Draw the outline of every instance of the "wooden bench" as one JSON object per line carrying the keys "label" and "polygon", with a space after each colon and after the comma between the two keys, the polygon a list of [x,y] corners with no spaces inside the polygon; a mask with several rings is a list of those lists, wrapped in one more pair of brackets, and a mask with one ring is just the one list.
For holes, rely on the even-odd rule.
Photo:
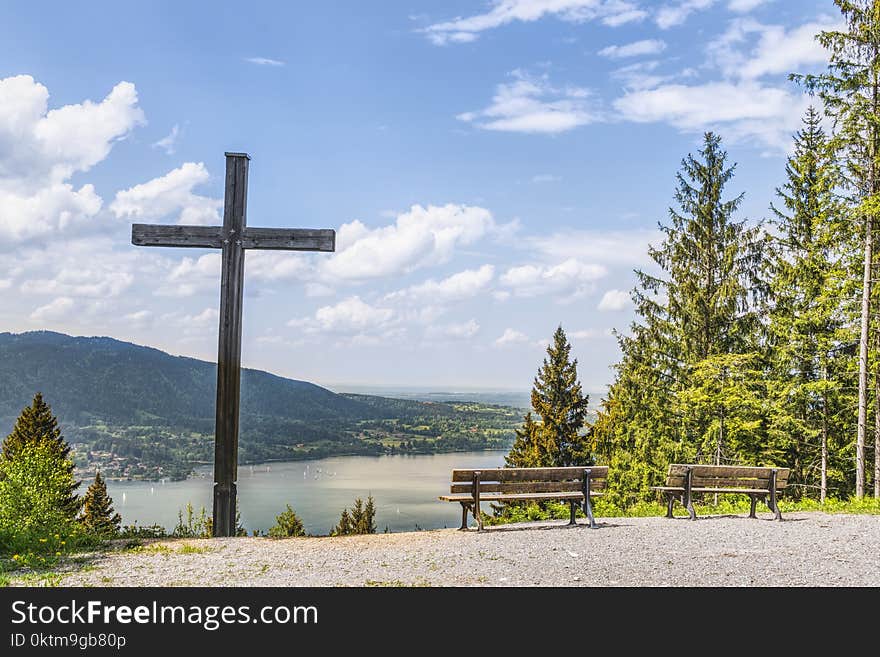
{"label": "wooden bench", "polygon": [[439,500],[460,503],[462,507],[462,522],[460,530],[467,530],[467,514],[469,509],[477,523],[479,532],[484,528],[480,511],[480,502],[551,501],[555,500],[568,501],[571,507],[570,526],[575,524],[576,507],[581,503],[591,529],[597,526],[592,512],[591,497],[601,496],[606,484],[608,466],[576,466],[571,467],[463,469],[453,469],[449,495],[440,495]]}
{"label": "wooden bench", "polygon": [[790,469],[784,468],[690,464],[670,464],[665,485],[650,488],[666,494],[668,504],[667,517],[672,518],[674,499],[679,499],[682,505],[686,507],[692,521],[697,518],[693,506],[693,495],[697,493],[728,493],[749,495],[751,499],[750,518],[755,518],[756,504],[760,497],[775,514],[777,520],[783,520],[778,505],[778,494],[786,488]]}

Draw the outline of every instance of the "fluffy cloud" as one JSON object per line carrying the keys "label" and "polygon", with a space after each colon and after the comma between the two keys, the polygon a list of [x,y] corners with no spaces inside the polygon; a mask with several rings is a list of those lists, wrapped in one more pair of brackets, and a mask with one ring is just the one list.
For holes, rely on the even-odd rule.
{"label": "fluffy cloud", "polygon": [[579,258],[591,262],[609,265],[623,265],[629,267],[651,263],[647,253],[648,244],[659,244],[663,237],[659,230],[638,229],[627,231],[576,230],[561,231],[552,234],[525,238],[529,248],[549,258]]}
{"label": "fluffy cloud", "polygon": [[387,295],[387,300],[420,299],[428,300],[434,303],[442,303],[469,298],[477,295],[486,290],[494,277],[494,267],[490,265],[484,265],[478,269],[466,270],[459,272],[439,281],[431,279],[424,282]]}
{"label": "fluffy cloud", "polygon": [[[842,28],[842,25],[827,21],[812,22],[788,30],[778,25],[765,25],[748,19],[733,20],[725,32],[708,46],[708,52],[726,77],[753,80],[767,75],[786,74],[796,71],[800,68],[826,63],[828,53],[814,37],[823,30]],[[751,39],[756,39],[755,45],[747,52],[739,48]]]}
{"label": "fluffy cloud", "polygon": [[624,119],[638,123],[666,122],[683,131],[697,133],[712,129],[722,129],[729,140],[755,140],[783,151],[788,147],[791,133],[797,129],[804,111],[811,101],[808,97],[774,86],[769,86],[753,81],[720,81],[696,85],[668,84],[651,89],[633,90],[614,102]]}
{"label": "fluffy cloud", "polygon": [[502,335],[494,341],[494,344],[499,347],[507,346],[519,343],[524,343],[529,341],[528,336],[517,330],[510,328],[506,328]]}
{"label": "fluffy cloud", "polygon": [[498,228],[489,211],[478,207],[449,204],[441,207],[415,205],[406,213],[399,215],[394,224],[369,230],[360,220],[344,224],[337,233],[337,252],[330,257],[319,261],[319,272],[325,279],[341,281],[364,280],[408,272],[427,266],[442,264],[451,258],[456,248],[472,244]]}
{"label": "fluffy cloud", "polygon": [[513,82],[498,84],[491,104],[483,110],[458,114],[457,119],[487,130],[528,133],[560,133],[601,119],[599,112],[593,107],[588,90],[575,87],[557,88],[550,85],[546,74],[539,77],[531,76],[520,70],[510,72]]}
{"label": "fluffy cloud", "polygon": [[746,13],[751,11],[759,6],[774,1],[772,0],[729,0],[728,5],[728,10],[739,13]]}
{"label": "fluffy cloud", "polygon": [[77,189],[68,182],[73,174],[87,171],[107,157],[115,142],[125,137],[143,118],[134,85],[124,81],[117,84],[100,103],[87,101],[48,110],[49,90],[29,75],[0,79],[0,238],[7,249],[32,238],[41,238],[87,223],[97,215],[102,206],[102,200],[89,183]]}
{"label": "fluffy cloud", "polygon": [[134,280],[133,274],[128,271],[122,271],[113,263],[103,263],[94,260],[93,263],[62,267],[52,279],[37,278],[25,280],[21,286],[21,293],[28,295],[46,295],[72,297],[104,298],[117,296],[130,287]]}
{"label": "fluffy cloud", "polygon": [[708,8],[715,4],[716,0],[681,0],[678,3],[662,7],[655,15],[655,21],[661,29],[667,29],[684,23],[692,13]]}
{"label": "fluffy cloud", "polygon": [[126,190],[118,191],[110,208],[117,218],[125,218],[143,221],[155,221],[177,214],[177,223],[203,225],[220,224],[219,210],[222,206],[222,200],[193,194],[193,188],[207,182],[210,176],[203,163],[188,162],[164,175]]}
{"label": "fluffy cloud", "polygon": [[387,308],[379,308],[366,303],[357,296],[352,296],[334,305],[321,307],[315,313],[313,317],[289,320],[288,326],[301,329],[308,333],[317,333],[322,332],[349,335],[361,335],[385,331],[389,328],[394,318],[394,311]]}
{"label": "fluffy cloud", "polygon": [[510,268],[499,278],[503,285],[510,288],[514,295],[522,297],[549,295],[579,296],[592,290],[594,282],[607,274],[606,268],[598,264],[587,264],[573,257],[559,264],[550,266],[540,265],[527,265]]}
{"label": "fluffy cloud", "polygon": [[624,0],[494,0],[492,9],[486,13],[439,23],[433,24],[421,30],[435,45],[445,45],[451,43],[464,43],[474,41],[481,32],[499,27],[514,22],[534,22],[546,16],[554,16],[567,22],[578,23],[600,19],[607,25],[616,26],[629,22],[640,20],[646,16],[646,12],[638,9],[635,3]]}
{"label": "fluffy cloud", "polygon": [[657,54],[662,52],[666,49],[667,45],[664,41],[656,39],[651,39],[647,40],[642,40],[623,45],[613,45],[604,48],[597,52],[601,56],[616,59]]}
{"label": "fluffy cloud", "polygon": [[631,301],[629,293],[621,290],[612,289],[605,292],[597,307],[598,310],[603,312],[616,311],[621,311],[630,305]]}

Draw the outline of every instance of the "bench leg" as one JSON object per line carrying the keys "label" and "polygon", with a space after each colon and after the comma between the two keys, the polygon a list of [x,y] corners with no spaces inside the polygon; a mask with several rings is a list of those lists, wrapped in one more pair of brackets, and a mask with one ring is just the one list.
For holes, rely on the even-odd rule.
{"label": "bench leg", "polygon": [[775,515],[775,520],[782,521],[782,516],[778,506],[778,500],[777,502],[775,491],[771,491],[768,499],[765,498],[768,507]]}
{"label": "bench leg", "polygon": [[749,518],[755,519],[757,518],[756,513],[757,495],[750,495],[750,509]]}
{"label": "bench leg", "polygon": [[474,518],[477,523],[477,531],[483,531],[484,527],[483,526],[482,514],[481,514],[479,505],[473,505],[472,509]]}
{"label": "bench leg", "polygon": [[464,503],[461,503],[462,511],[462,520],[461,525],[458,531],[464,531],[468,529],[467,524],[467,514],[470,506]]}
{"label": "bench leg", "polygon": [[586,495],[584,498],[584,512],[588,519],[590,528],[596,528],[597,526],[593,513],[591,504],[590,495]]}
{"label": "bench leg", "polygon": [[673,494],[667,493],[667,511],[666,518],[673,518],[673,508],[675,496]]}
{"label": "bench leg", "polygon": [[569,526],[576,525],[576,506],[577,504],[573,499],[570,503],[570,521],[568,524]]}
{"label": "bench leg", "polygon": [[690,495],[685,495],[682,499],[682,503],[686,508],[689,514],[689,520],[696,520],[697,518],[693,505],[692,500]]}

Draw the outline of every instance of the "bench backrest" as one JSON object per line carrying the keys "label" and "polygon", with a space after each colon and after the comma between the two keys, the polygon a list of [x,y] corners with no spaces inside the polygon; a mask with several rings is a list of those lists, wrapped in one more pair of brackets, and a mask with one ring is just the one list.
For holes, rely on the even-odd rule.
{"label": "bench backrest", "polygon": [[666,486],[671,487],[684,487],[688,468],[692,468],[692,487],[697,488],[708,488],[723,487],[765,489],[769,488],[771,472],[776,469],[776,489],[786,488],[790,470],[785,468],[692,464],[670,464],[668,472]]}
{"label": "bench backrest", "polygon": [[450,492],[454,494],[473,493],[473,478],[475,471],[480,473],[480,492],[520,493],[559,492],[577,492],[583,490],[584,473],[586,469],[590,468],[590,491],[603,490],[606,486],[608,466],[576,466],[569,467],[519,468],[456,469],[452,471],[452,482]]}

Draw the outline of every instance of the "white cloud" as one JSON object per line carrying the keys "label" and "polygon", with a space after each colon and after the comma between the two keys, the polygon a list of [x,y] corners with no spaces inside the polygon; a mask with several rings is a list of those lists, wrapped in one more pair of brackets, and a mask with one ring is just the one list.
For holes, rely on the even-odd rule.
{"label": "white cloud", "polygon": [[585,329],[583,330],[579,330],[568,332],[567,335],[570,339],[587,340],[599,339],[614,336],[610,329]]}
{"label": "white cloud", "polygon": [[756,81],[717,81],[698,85],[668,84],[655,88],[630,91],[613,103],[624,119],[638,123],[665,122],[685,132],[702,132],[708,130],[721,130],[728,141],[755,140],[783,151],[788,148],[791,134],[798,128],[803,113],[810,102],[807,96],[773,86],[766,86]]}
{"label": "white cloud", "polygon": [[561,181],[561,177],[550,174],[539,174],[532,177],[531,182],[537,184],[546,183],[557,182]]}
{"label": "white cloud", "polygon": [[337,233],[337,252],[330,257],[320,259],[318,267],[320,275],[327,280],[354,281],[389,276],[447,262],[458,247],[470,245],[499,228],[488,210],[478,207],[449,204],[444,206],[412,206],[409,212],[399,215],[394,224],[371,229],[359,221],[344,224]]}
{"label": "white cloud", "polygon": [[556,265],[526,265],[509,268],[500,278],[501,283],[510,289],[515,296],[528,297],[547,295],[555,295],[575,297],[585,294],[593,289],[595,281],[605,276],[608,272],[604,266],[597,264],[588,264],[574,258],[570,258]]}
{"label": "white cloud", "polygon": [[9,289],[12,285],[12,281],[9,279],[0,279],[0,290],[5,289]]}
{"label": "white cloud", "polygon": [[142,328],[147,326],[151,323],[153,316],[152,312],[145,309],[122,315],[124,320],[132,325],[132,326]]}
{"label": "white cloud", "polygon": [[510,72],[513,82],[498,84],[491,106],[476,112],[467,112],[457,115],[458,119],[484,129],[498,131],[555,134],[601,120],[599,112],[593,108],[590,91],[579,87],[556,88],[549,84],[547,75],[532,76],[520,70]]}
{"label": "white cloud", "polygon": [[494,345],[501,347],[521,343],[528,342],[529,338],[523,333],[517,330],[510,328],[506,328],[502,335],[494,341]]}
{"label": "white cloud", "polygon": [[218,322],[219,318],[219,311],[215,308],[205,308],[203,311],[196,315],[189,315],[185,316],[183,322],[185,324],[200,325],[212,325]]}
{"label": "white cloud", "polygon": [[118,83],[100,103],[86,101],[48,110],[49,90],[30,76],[22,75],[0,80],[0,242],[5,250],[25,241],[89,225],[102,208],[102,201],[90,183],[77,189],[68,181],[74,173],[87,171],[107,157],[115,142],[126,137],[132,129],[144,121],[134,85],[125,81]]}
{"label": "white cloud", "polygon": [[219,211],[222,206],[221,200],[193,194],[193,188],[206,183],[211,178],[203,163],[188,162],[162,176],[118,192],[110,208],[117,218],[126,218],[144,221],[156,221],[176,214],[178,224],[208,225],[220,223]]}
{"label": "white cloud", "polygon": [[480,331],[480,325],[474,318],[462,323],[456,323],[439,326],[430,326],[426,332],[427,336],[435,338],[466,339],[470,339]]}
{"label": "white cloud", "polygon": [[728,5],[728,10],[739,13],[746,13],[751,11],[759,6],[774,1],[772,0],[729,0]]}
{"label": "white cloud", "polygon": [[179,127],[176,123],[172,128],[169,134],[152,144],[153,148],[159,148],[165,151],[169,155],[173,155],[176,150],[176,144],[179,134]]}
{"label": "white cloud", "polygon": [[605,292],[598,305],[597,309],[602,312],[611,312],[623,310],[630,305],[631,301],[629,293],[621,290],[613,289]]}
{"label": "white cloud", "polygon": [[546,236],[535,236],[526,238],[527,247],[551,259],[577,258],[606,265],[623,265],[629,268],[651,263],[647,253],[648,244],[658,244],[662,239],[662,234],[659,230],[637,229],[628,231],[579,230],[559,231]]}
{"label": "white cloud", "polygon": [[661,29],[667,29],[684,23],[691,14],[697,11],[703,10],[708,8],[715,4],[716,0],[682,0],[673,5],[667,5],[661,8],[657,13],[654,20]]}
{"label": "white cloud", "polygon": [[95,260],[89,263],[79,263],[74,266],[68,264],[60,269],[53,278],[35,278],[24,281],[21,286],[21,293],[28,295],[47,295],[69,297],[105,298],[117,296],[130,287],[134,280],[132,272],[121,270],[117,263],[105,263],[99,260]]}
{"label": "white cloud", "polygon": [[569,23],[580,23],[595,20],[602,20],[606,25],[615,26],[643,19],[647,13],[638,9],[635,3],[625,0],[494,0],[490,12],[433,24],[421,30],[435,45],[445,45],[451,43],[464,43],[474,41],[481,32],[499,27],[514,22],[534,22],[546,16],[554,16]]}
{"label": "white cloud", "polygon": [[385,297],[389,300],[406,299],[424,299],[436,304],[470,298],[479,294],[485,290],[494,278],[494,267],[490,265],[484,265],[478,269],[466,270],[459,272],[439,281],[431,279],[424,282],[390,294]]}
{"label": "white cloud", "polygon": [[389,328],[394,316],[394,310],[387,308],[379,308],[366,303],[357,296],[352,296],[334,305],[319,308],[312,317],[289,320],[288,326],[302,329],[307,333],[315,334],[320,332],[352,335],[364,335],[383,331]]}
{"label": "white cloud", "polygon": [[[764,76],[797,72],[799,68],[827,63],[828,53],[814,37],[822,30],[842,28],[842,24],[836,24],[827,20],[808,23],[788,30],[780,25],[765,25],[749,19],[739,19],[732,22],[726,31],[708,46],[707,51],[726,77],[753,80]],[[753,36],[757,36],[757,42],[749,53],[736,48]]]}
{"label": "white cloud", "polygon": [[30,318],[35,321],[53,321],[61,319],[67,316],[74,307],[74,300],[67,297],[58,297],[48,304],[38,307],[31,313]]}
{"label": "white cloud", "polygon": [[270,58],[260,57],[253,57],[249,58],[244,58],[246,62],[262,66],[281,67],[286,65],[286,62],[279,60]]}
{"label": "white cloud", "polygon": [[657,54],[662,52],[666,49],[667,45],[665,41],[656,39],[647,39],[638,41],[623,45],[614,45],[603,48],[597,53],[601,56],[616,59]]}

